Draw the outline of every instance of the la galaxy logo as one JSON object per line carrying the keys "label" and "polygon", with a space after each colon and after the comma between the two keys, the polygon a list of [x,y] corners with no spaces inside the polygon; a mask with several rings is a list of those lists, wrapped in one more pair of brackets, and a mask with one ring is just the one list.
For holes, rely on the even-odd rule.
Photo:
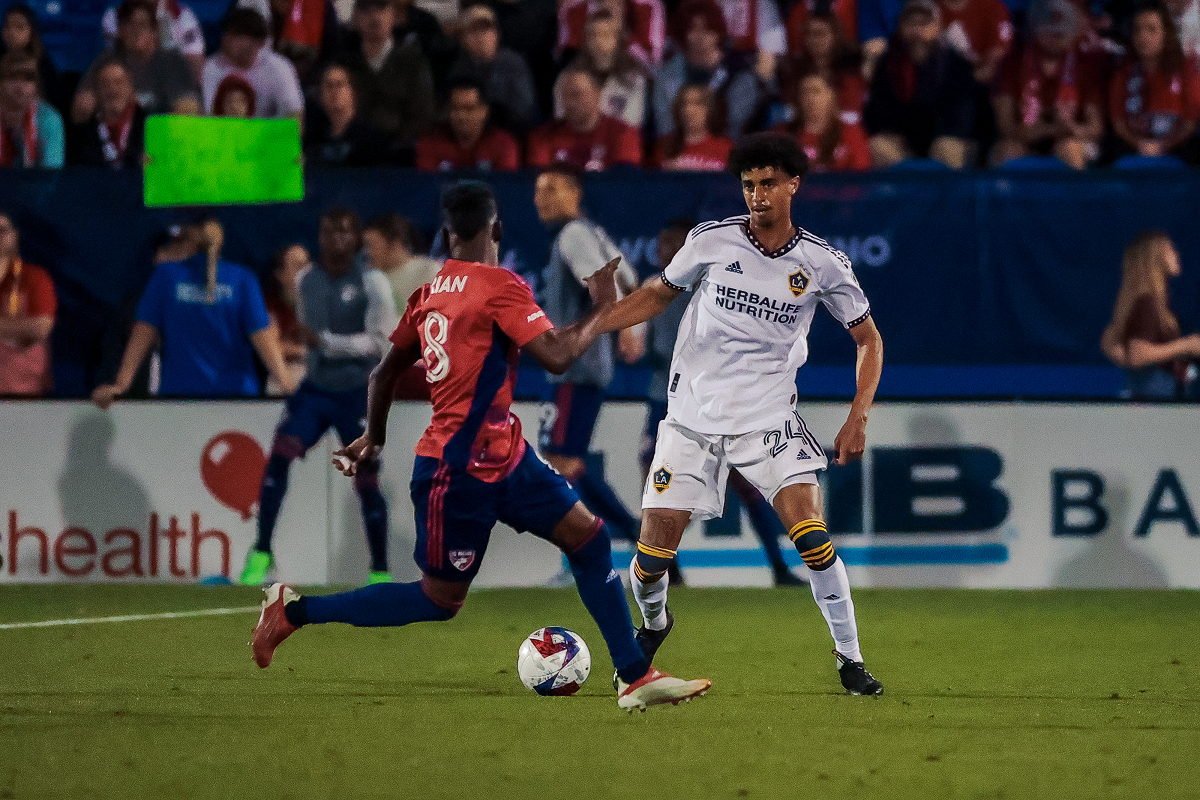
{"label": "la galaxy logo", "polygon": [[800,297],[806,290],[809,283],[809,279],[800,269],[789,275],[789,287],[794,297]]}
{"label": "la galaxy logo", "polygon": [[653,485],[656,491],[660,494],[664,492],[669,487],[673,474],[665,465],[653,473]]}

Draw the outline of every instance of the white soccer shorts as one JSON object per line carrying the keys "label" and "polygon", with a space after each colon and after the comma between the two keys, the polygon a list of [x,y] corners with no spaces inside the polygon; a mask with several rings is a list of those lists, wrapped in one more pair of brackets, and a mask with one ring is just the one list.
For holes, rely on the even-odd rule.
{"label": "white soccer shorts", "polygon": [[722,516],[729,469],[735,468],[770,501],[786,486],[804,483],[817,484],[816,472],[827,467],[828,461],[825,453],[798,414],[794,413],[775,427],[736,436],[707,435],[695,432],[666,419],[659,426],[655,450],[643,495],[642,509],[657,508],[689,510],[696,521]]}

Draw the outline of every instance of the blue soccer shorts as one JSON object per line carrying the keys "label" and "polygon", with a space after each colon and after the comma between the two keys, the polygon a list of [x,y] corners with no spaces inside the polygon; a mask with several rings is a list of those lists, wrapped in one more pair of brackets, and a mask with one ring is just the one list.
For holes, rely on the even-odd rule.
{"label": "blue soccer shorts", "polygon": [[365,429],[367,386],[341,391],[325,390],[305,380],[287,400],[284,414],[276,433],[272,451],[293,458],[301,457],[318,442],[329,428],[335,428],[343,445],[348,444],[360,436]]}
{"label": "blue soccer shorts", "polygon": [[604,391],[598,387],[584,384],[562,384],[557,388],[551,416],[547,419],[540,433],[539,441],[543,453],[582,458],[586,456],[604,397]]}
{"label": "blue soccer shorts", "polygon": [[469,582],[476,576],[496,522],[503,522],[519,532],[529,532],[550,542],[554,529],[580,499],[567,481],[537,457],[527,443],[525,453],[515,469],[506,478],[494,483],[485,482],[436,458],[419,456],[415,459],[411,489],[417,531],[414,558],[423,573],[446,581]]}

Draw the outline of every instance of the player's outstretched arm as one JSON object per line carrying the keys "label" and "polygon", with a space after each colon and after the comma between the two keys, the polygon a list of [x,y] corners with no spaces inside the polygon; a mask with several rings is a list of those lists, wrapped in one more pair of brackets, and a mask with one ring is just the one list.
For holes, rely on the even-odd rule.
{"label": "player's outstretched arm", "polygon": [[872,317],[868,317],[865,321],[849,330],[857,345],[856,370],[856,394],[847,420],[835,438],[834,449],[836,453],[835,464],[844,465],[861,458],[865,449],[867,421],[880,380],[883,360],[883,342]]}
{"label": "player's outstretched arm", "polygon": [[585,280],[594,306],[584,317],[569,325],[548,330],[526,344],[523,348],[545,369],[553,374],[562,374],[587,351],[599,336],[606,332],[600,328],[600,320],[603,314],[614,306],[617,297],[616,272],[620,257],[614,259]]}
{"label": "player's outstretched arm", "polygon": [[419,343],[407,348],[391,347],[371,373],[368,386],[367,425],[364,434],[346,446],[334,452],[333,464],[346,476],[354,476],[359,464],[378,458],[385,443],[387,419],[393,400],[395,383],[399,376],[420,358]]}
{"label": "player's outstretched arm", "polygon": [[601,313],[598,323],[600,335],[629,328],[652,319],[660,314],[681,294],[681,290],[669,286],[658,276],[649,279],[640,287],[629,295]]}

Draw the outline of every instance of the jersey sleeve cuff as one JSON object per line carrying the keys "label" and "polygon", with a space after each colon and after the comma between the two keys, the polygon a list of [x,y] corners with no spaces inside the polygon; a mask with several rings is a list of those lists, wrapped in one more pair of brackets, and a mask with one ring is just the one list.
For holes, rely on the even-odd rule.
{"label": "jersey sleeve cuff", "polygon": [[674,283],[667,278],[665,272],[660,274],[662,282],[667,286],[677,291],[683,292],[687,291],[687,287],[680,286]]}
{"label": "jersey sleeve cuff", "polygon": [[847,323],[847,329],[852,329],[864,323],[871,315],[870,307],[859,317]]}

